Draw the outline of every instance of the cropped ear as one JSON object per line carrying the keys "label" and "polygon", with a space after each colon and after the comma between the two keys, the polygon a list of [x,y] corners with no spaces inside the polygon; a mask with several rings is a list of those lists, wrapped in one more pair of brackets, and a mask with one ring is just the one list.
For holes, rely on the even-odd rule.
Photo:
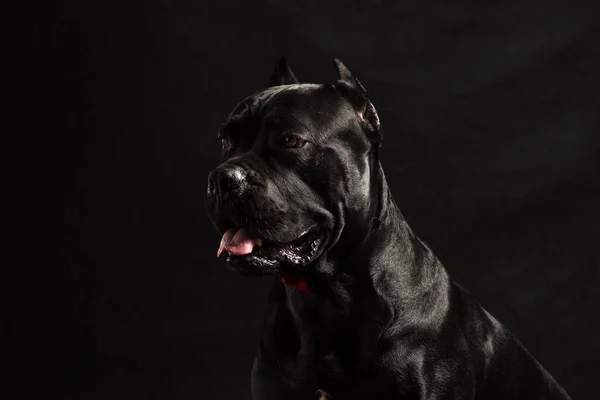
{"label": "cropped ear", "polygon": [[293,73],[289,66],[285,57],[281,57],[276,65],[274,70],[271,76],[269,87],[283,85],[297,84],[299,82]]}
{"label": "cropped ear", "polygon": [[335,58],[334,63],[338,76],[338,81],[336,86],[346,97],[353,106],[357,114],[358,119],[370,142],[374,145],[379,146],[381,142],[382,136],[380,132],[380,121],[376,110],[369,98],[367,91],[357,78],[354,77],[350,71],[339,59]]}

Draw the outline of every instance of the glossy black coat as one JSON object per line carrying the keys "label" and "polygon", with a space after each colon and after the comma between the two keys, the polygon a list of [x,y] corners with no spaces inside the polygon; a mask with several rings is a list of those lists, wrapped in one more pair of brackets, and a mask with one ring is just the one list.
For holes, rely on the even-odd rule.
{"label": "glossy black coat", "polygon": [[[452,281],[436,256],[410,229],[391,196],[378,155],[382,137],[377,114],[361,83],[337,60],[338,79],[336,85],[299,84],[284,60],[275,69],[270,87],[245,99],[232,112],[220,133],[228,148],[219,169],[242,168],[245,172],[227,194],[209,188],[207,199],[209,214],[221,234],[231,223],[243,227],[261,237],[280,242],[290,241],[309,228],[319,237],[317,252],[299,260],[282,258],[228,257],[228,266],[241,274],[280,274],[306,280],[314,296],[276,281],[272,289],[264,323],[264,332],[252,372],[252,395],[255,400],[334,398],[348,399],[569,399],[568,395],[507,329],[483,309],[466,291]],[[291,149],[280,146],[280,136],[291,133],[301,138],[305,145]]]}

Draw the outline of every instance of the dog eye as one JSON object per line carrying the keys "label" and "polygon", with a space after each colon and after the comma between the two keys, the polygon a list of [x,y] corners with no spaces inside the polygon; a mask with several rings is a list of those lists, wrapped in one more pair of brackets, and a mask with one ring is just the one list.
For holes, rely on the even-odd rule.
{"label": "dog eye", "polygon": [[281,144],[283,147],[290,148],[299,148],[303,146],[306,142],[299,138],[298,136],[294,135],[286,135],[281,138]]}

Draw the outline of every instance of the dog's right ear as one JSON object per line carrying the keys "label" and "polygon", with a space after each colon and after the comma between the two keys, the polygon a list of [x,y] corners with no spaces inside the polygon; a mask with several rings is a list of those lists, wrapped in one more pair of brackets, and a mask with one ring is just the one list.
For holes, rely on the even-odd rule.
{"label": "dog's right ear", "polygon": [[337,71],[338,77],[337,88],[343,93],[353,106],[357,114],[358,119],[370,142],[374,145],[380,146],[382,137],[380,130],[380,121],[376,110],[371,101],[365,88],[360,82],[340,60],[336,58],[334,61],[334,65]]}
{"label": "dog's right ear", "polygon": [[271,76],[269,87],[283,85],[298,84],[299,82],[293,73],[289,66],[285,57],[281,57],[276,65],[274,70]]}

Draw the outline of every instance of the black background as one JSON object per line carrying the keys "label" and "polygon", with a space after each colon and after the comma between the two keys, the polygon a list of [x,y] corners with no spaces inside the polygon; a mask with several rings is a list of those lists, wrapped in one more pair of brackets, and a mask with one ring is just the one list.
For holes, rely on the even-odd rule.
{"label": "black background", "polygon": [[29,46],[17,47],[17,75],[5,77],[18,87],[11,102],[19,106],[18,128],[9,132],[20,152],[6,170],[15,186],[5,197],[13,201],[11,237],[23,246],[8,245],[19,254],[10,263],[7,293],[10,365],[24,399],[31,395],[84,399],[249,399],[249,373],[258,339],[270,279],[243,279],[226,270],[215,254],[219,240],[204,211],[206,175],[219,161],[218,126],[240,99],[264,86],[279,55],[287,55],[298,78],[310,82],[334,82],[333,56],[341,58],[369,89],[385,130],[382,160],[396,200],[415,232],[433,248],[452,276],[513,332],[575,398],[589,398],[598,378],[600,355],[599,299],[600,269],[599,233],[600,67],[600,16],[592,1],[391,2],[375,1],[355,3],[340,1],[307,2],[266,1],[206,3],[199,1],[50,2],[24,9],[27,17],[10,39],[27,39]]}

